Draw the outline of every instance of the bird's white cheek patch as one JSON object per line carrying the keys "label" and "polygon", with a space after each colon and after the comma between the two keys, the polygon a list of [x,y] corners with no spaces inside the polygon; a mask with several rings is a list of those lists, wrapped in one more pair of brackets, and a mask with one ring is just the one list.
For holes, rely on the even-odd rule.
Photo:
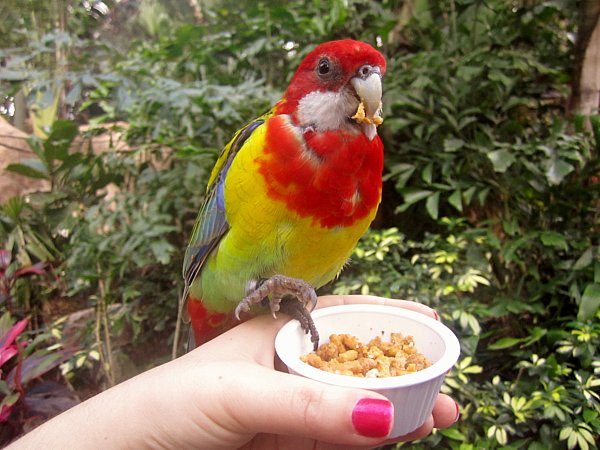
{"label": "bird's white cheek patch", "polygon": [[298,116],[300,121],[303,126],[314,126],[320,131],[348,128],[347,118],[354,114],[358,106],[359,102],[355,97],[347,93],[341,92],[320,92],[312,92],[301,99],[298,106]]}

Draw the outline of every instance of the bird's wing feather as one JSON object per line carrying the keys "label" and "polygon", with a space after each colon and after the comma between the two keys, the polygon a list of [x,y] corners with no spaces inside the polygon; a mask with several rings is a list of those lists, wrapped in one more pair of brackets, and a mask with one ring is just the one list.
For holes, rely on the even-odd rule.
{"label": "bird's wing feather", "polygon": [[236,133],[234,137],[224,148],[212,172],[204,201],[196,220],[190,241],[185,253],[183,268],[185,287],[183,298],[185,301],[190,286],[200,271],[206,259],[218,244],[229,228],[226,216],[224,194],[224,185],[227,173],[233,160],[244,144],[256,129],[265,122],[268,113],[250,123]]}

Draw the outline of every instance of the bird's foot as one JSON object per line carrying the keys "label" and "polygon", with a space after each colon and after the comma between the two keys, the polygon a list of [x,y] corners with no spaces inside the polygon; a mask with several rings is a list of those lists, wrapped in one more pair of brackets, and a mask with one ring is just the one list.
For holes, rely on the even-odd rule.
{"label": "bird's foot", "polygon": [[239,320],[240,314],[249,310],[252,305],[261,304],[268,305],[274,318],[279,311],[289,315],[300,322],[302,329],[307,333],[311,333],[311,340],[317,349],[319,337],[310,313],[316,305],[317,299],[315,289],[303,280],[279,275],[275,275],[269,278],[249,282],[246,288],[247,296],[236,306],[235,315]]}
{"label": "bird's foot", "polygon": [[314,347],[314,351],[317,351],[319,344],[319,334],[309,311],[303,303],[295,297],[290,295],[285,297],[281,301],[279,310],[284,313],[299,321],[301,327],[308,335],[310,332],[311,341]]}

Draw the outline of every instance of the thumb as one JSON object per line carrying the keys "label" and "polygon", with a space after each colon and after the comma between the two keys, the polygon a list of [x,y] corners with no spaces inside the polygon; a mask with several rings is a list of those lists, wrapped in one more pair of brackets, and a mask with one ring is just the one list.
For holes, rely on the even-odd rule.
{"label": "thumb", "polygon": [[308,438],[331,443],[358,446],[370,446],[382,441],[390,432],[393,422],[393,405],[384,397],[371,391],[345,388],[324,384],[316,381],[258,366],[249,364],[248,371],[254,373],[244,373],[243,382],[239,376],[239,372],[233,376],[231,388],[226,402],[230,403],[228,411],[233,412],[233,418],[240,427],[240,434],[248,434],[265,433]]}

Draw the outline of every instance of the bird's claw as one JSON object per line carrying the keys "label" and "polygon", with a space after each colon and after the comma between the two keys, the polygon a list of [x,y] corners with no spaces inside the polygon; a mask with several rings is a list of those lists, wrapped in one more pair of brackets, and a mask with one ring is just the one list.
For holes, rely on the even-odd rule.
{"label": "bird's claw", "polygon": [[285,313],[300,321],[302,327],[306,333],[310,332],[312,341],[317,345],[319,337],[310,314],[317,304],[317,296],[314,288],[302,280],[281,275],[275,275],[269,278],[249,282],[246,287],[246,296],[237,306],[235,310],[235,317],[240,321],[240,313],[249,311],[252,305],[268,303],[272,315],[276,319],[276,313],[280,311]]}

